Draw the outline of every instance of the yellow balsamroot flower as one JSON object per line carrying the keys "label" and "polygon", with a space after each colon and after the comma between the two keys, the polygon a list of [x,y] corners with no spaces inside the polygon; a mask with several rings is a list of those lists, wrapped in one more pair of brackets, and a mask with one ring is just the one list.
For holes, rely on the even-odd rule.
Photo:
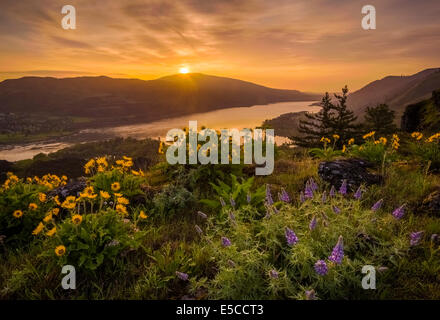
{"label": "yellow balsamroot flower", "polygon": [[46,223],[52,220],[52,213],[50,213],[44,217],[43,220],[45,223]]}
{"label": "yellow balsamroot flower", "polygon": [[60,209],[59,208],[55,208],[53,209],[52,209],[51,213],[56,216],[59,214]]}
{"label": "yellow balsamroot flower", "polygon": [[96,170],[100,173],[105,172],[105,168],[102,166],[98,166],[98,170]]}
{"label": "yellow balsamroot flower", "polygon": [[68,179],[68,177],[64,175],[60,178],[64,181],[67,181]]}
{"label": "yellow balsamroot flower", "polygon": [[384,145],[388,144],[387,143],[387,139],[384,137],[380,137],[379,139],[379,143],[380,143]]}
{"label": "yellow balsamroot flower", "polygon": [[90,159],[84,166],[85,172],[86,174],[90,174],[91,173],[91,169],[95,167],[95,161],[94,159]]}
{"label": "yellow balsamroot flower", "polygon": [[44,226],[42,222],[40,222],[38,226],[33,230],[32,234],[34,235],[38,235],[44,228]]}
{"label": "yellow balsamroot flower", "polygon": [[107,168],[108,167],[108,163],[105,157],[101,157],[96,159],[96,163],[100,166],[104,168]]}
{"label": "yellow balsamroot flower", "polygon": [[342,152],[345,153],[346,151],[346,147],[347,146],[343,145]]}
{"label": "yellow balsamroot flower", "polygon": [[62,256],[66,253],[66,249],[65,246],[61,245],[60,245],[55,248],[55,252],[57,256]]}
{"label": "yellow balsamroot flower", "polygon": [[75,225],[79,225],[82,221],[82,216],[78,214],[77,214],[72,217],[72,221]]}
{"label": "yellow balsamroot flower", "polygon": [[59,206],[61,206],[61,202],[59,200],[59,196],[58,195],[54,197],[54,202]]}
{"label": "yellow balsamroot flower", "polygon": [[158,152],[160,154],[164,154],[164,143],[161,141],[159,145]]}
{"label": "yellow balsamroot flower", "polygon": [[144,211],[140,211],[139,216],[141,219],[147,219],[148,217],[145,213]]}
{"label": "yellow balsamroot flower", "polygon": [[20,210],[16,210],[13,212],[13,216],[18,219],[19,217],[20,219],[23,215],[23,212]]}
{"label": "yellow balsamroot flower", "polygon": [[108,192],[104,191],[100,191],[100,195],[102,199],[106,200],[110,198],[110,194]]}
{"label": "yellow balsamroot flower", "polygon": [[76,206],[76,197],[72,196],[68,196],[62,204],[61,206],[66,209],[74,209]]}
{"label": "yellow balsamroot flower", "polygon": [[54,235],[55,234],[57,230],[56,231],[56,227],[53,227],[52,229],[46,232],[46,235],[50,237]]}
{"label": "yellow balsamroot flower", "polygon": [[33,211],[37,210],[38,209],[38,205],[34,203],[30,203],[29,205],[29,209]]}
{"label": "yellow balsamroot flower", "polygon": [[327,137],[322,137],[320,140],[320,142],[326,143],[330,143],[331,142],[330,139],[326,138]]}
{"label": "yellow balsamroot flower", "polygon": [[127,215],[128,213],[126,207],[123,205],[119,204],[117,205],[116,206],[116,211],[121,214],[123,215]]}
{"label": "yellow balsamroot flower", "polygon": [[112,191],[117,192],[115,191],[119,191],[121,187],[119,183],[118,182],[114,182],[111,186]]}
{"label": "yellow balsamroot flower", "polygon": [[133,159],[131,157],[123,156],[123,159],[127,161],[132,161]]}
{"label": "yellow balsamroot flower", "polygon": [[28,177],[27,176],[26,181],[27,183],[32,184],[33,181],[32,178]]}
{"label": "yellow balsamroot flower", "polygon": [[376,131],[372,131],[368,133],[363,136],[363,139],[366,139],[372,136],[374,136],[375,132]]}
{"label": "yellow balsamroot flower", "polygon": [[95,199],[97,196],[98,195],[94,193],[94,189],[93,186],[89,186],[91,187],[86,187],[80,195],[83,198]]}
{"label": "yellow balsamroot flower", "polygon": [[47,198],[47,196],[43,193],[39,193],[39,201],[42,203],[46,202]]}
{"label": "yellow balsamroot flower", "polygon": [[117,200],[118,204],[124,205],[128,205],[129,204],[129,200],[123,197],[119,197]]}
{"label": "yellow balsamroot flower", "polygon": [[392,148],[396,150],[399,148],[400,144],[399,145],[400,138],[397,136],[399,135],[393,134],[392,141]]}
{"label": "yellow balsamroot flower", "polygon": [[333,137],[336,141],[337,140],[341,137],[339,135],[335,134],[334,133]]}
{"label": "yellow balsamroot flower", "polygon": [[440,132],[438,133],[437,133],[429,137],[429,138],[425,141],[430,143],[433,142],[435,140],[440,138]]}
{"label": "yellow balsamroot flower", "polygon": [[413,132],[411,135],[411,137],[415,138],[417,140],[421,140],[423,138],[423,134],[419,132]]}
{"label": "yellow balsamroot flower", "polygon": [[348,145],[350,145],[354,143],[355,141],[355,139],[354,138],[350,138],[348,141]]}
{"label": "yellow balsamroot flower", "polygon": [[136,176],[139,176],[140,174],[138,171],[134,170],[132,170],[131,173]]}

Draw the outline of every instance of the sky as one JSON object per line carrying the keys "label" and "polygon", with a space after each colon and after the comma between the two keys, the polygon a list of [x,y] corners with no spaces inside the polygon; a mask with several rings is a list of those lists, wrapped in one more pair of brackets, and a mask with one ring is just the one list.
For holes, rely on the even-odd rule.
{"label": "sky", "polygon": [[[25,76],[44,76],[63,77],[104,75],[119,78],[153,79],[176,73],[183,67],[196,72],[240,79],[276,88],[295,89],[311,92],[338,91],[347,84],[352,92],[371,82],[389,75],[409,75],[430,67],[440,67],[440,0],[434,0],[254,0],[58,0],[0,0],[0,80]],[[364,5],[372,5],[376,7],[377,30],[363,30],[361,26],[362,15],[361,10]],[[64,30],[61,25],[62,16],[61,9],[64,5],[73,5],[76,10],[76,30]]]}

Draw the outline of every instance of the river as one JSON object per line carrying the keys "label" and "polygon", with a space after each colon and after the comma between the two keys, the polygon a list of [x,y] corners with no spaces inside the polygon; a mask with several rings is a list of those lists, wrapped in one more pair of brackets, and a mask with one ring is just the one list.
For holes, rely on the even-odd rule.
{"label": "river", "polygon": [[[309,106],[315,101],[303,101],[301,102],[288,102],[276,103],[265,105],[257,105],[249,107],[229,108],[203,113],[199,113],[161,120],[148,123],[121,126],[117,127],[93,129],[86,129],[72,136],[61,138],[56,141],[49,141],[20,145],[2,146],[0,153],[0,160],[15,161],[29,159],[40,153],[47,153],[54,152],[74,144],[98,140],[97,136],[101,139],[108,139],[116,137],[131,137],[139,139],[150,137],[155,138],[164,138],[169,129],[187,127],[190,120],[197,121],[199,128],[203,126],[214,129],[231,128],[241,129],[246,128],[253,128],[262,124],[264,120],[274,118],[286,113],[304,111],[317,112],[321,108],[317,106]],[[286,138],[276,137],[277,144],[286,142]]]}

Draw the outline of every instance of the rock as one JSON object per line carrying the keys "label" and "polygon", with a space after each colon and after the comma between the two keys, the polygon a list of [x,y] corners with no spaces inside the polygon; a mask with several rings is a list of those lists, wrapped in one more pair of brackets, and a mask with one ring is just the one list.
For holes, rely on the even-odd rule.
{"label": "rock", "polygon": [[65,185],[57,188],[49,192],[47,195],[51,197],[59,196],[59,200],[62,201],[68,196],[73,196],[77,197],[81,191],[82,192],[87,186],[87,183],[85,178],[78,178],[80,179],[71,181]]}
{"label": "rock", "polygon": [[423,200],[421,205],[419,209],[420,209],[420,211],[432,214],[440,215],[440,189],[437,190],[431,193]]}
{"label": "rock", "polygon": [[369,185],[381,183],[383,178],[379,175],[368,172],[367,168],[374,167],[370,162],[359,159],[342,159],[344,160],[339,160],[323,162],[320,163],[318,169],[318,174],[321,179],[338,188],[341,186],[343,180],[347,180],[348,189],[354,191],[362,184]]}

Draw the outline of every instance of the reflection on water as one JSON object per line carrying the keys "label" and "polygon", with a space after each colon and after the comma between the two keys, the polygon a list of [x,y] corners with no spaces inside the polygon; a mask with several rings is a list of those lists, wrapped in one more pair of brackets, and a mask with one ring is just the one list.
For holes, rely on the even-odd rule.
{"label": "reflection on water", "polygon": [[[144,124],[137,124],[110,128],[88,129],[81,131],[80,136],[84,137],[80,142],[93,141],[87,136],[92,137],[98,133],[102,137],[110,138],[118,136],[121,137],[131,137],[140,139],[148,137],[157,138],[164,138],[169,129],[187,127],[190,120],[198,121],[199,128],[203,126],[214,129],[231,128],[241,129],[246,128],[253,128],[262,124],[264,120],[274,118],[282,114],[292,112],[306,111],[315,112],[319,111],[320,107],[310,105],[313,101],[304,102],[287,102],[238,108],[231,108],[167,119]],[[73,144],[70,142],[60,140],[58,143],[49,142],[37,143],[21,146],[12,146],[6,149],[0,151],[0,159],[14,161],[32,158],[34,156],[39,153],[48,153],[56,151]],[[287,138],[276,137],[276,144],[287,142]]]}

